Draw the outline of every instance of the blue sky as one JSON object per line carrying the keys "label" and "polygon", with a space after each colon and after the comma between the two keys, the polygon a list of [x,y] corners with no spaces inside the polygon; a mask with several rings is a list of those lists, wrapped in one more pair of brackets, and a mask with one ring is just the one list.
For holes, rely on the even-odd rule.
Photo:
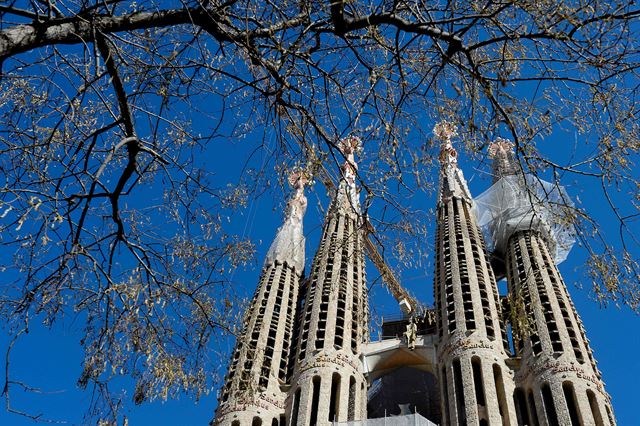
{"label": "blue sky", "polygon": [[[81,370],[82,353],[79,342],[83,325],[81,320],[67,317],[49,330],[34,325],[30,333],[19,340],[12,354],[12,379],[40,388],[43,393],[21,392],[16,386],[11,394],[13,407],[54,420],[66,421],[70,424],[80,424],[91,397],[91,391],[80,391],[75,385]],[[637,315],[626,308],[618,309],[613,306],[603,309],[589,297],[588,283],[583,283],[582,270],[586,255],[583,249],[576,246],[560,269],[583,321],[608,391],[613,399],[614,411],[621,426],[637,424],[636,392],[631,387],[640,376],[640,360],[631,354],[640,353],[640,342],[635,331],[640,323]],[[262,259],[281,220],[282,192],[276,189],[272,194],[251,201],[246,209],[234,218],[232,227],[256,241],[258,252],[253,266],[237,271],[232,278],[240,293],[250,296],[256,284]],[[211,418],[216,405],[216,389],[197,402],[184,396],[178,400],[148,403],[138,407],[129,406],[125,411],[131,424],[179,425],[206,424]],[[317,185],[308,193],[309,206],[305,220],[305,232],[307,236],[307,266],[317,244],[322,219],[320,206],[326,207],[327,198],[321,185]],[[398,271],[402,283],[424,302],[432,303],[432,264],[428,261],[417,267]],[[373,283],[370,301],[372,314],[376,317],[399,313],[395,302],[381,285],[377,272],[368,264],[369,286]],[[241,177],[235,163],[251,145],[243,142],[238,142],[223,155],[210,159],[223,173],[231,184]],[[461,151],[461,164],[473,193],[477,195],[490,185],[487,166],[467,161]],[[602,204],[598,194],[577,182],[567,182],[567,189],[572,197],[578,197],[597,217]],[[31,420],[0,410],[0,425],[23,425],[34,424]],[[217,358],[212,355],[211,368],[225,372],[227,360],[225,355]],[[112,392],[124,387],[126,393],[125,399],[130,401],[132,388],[126,380],[113,383]],[[432,194],[418,194],[420,204],[429,207],[435,204]],[[227,340],[218,343],[221,347],[213,348],[215,353],[228,353],[233,342]],[[7,334],[3,331],[0,337],[0,350],[4,351],[8,344]],[[429,237],[424,244],[428,252],[432,250],[433,233],[429,229]],[[549,142],[550,146],[559,146],[561,141]],[[602,223],[604,229],[615,224]],[[4,379],[4,369],[0,376]]]}

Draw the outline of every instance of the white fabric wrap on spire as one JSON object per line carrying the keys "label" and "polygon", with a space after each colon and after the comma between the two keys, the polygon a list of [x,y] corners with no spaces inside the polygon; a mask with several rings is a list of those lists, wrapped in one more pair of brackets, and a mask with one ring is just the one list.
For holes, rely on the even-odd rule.
{"label": "white fabric wrap on spire", "polygon": [[340,149],[346,160],[342,167],[342,177],[337,188],[333,205],[339,211],[346,213],[351,213],[360,214],[360,209],[359,196],[357,192],[356,183],[356,178],[357,164],[355,160],[355,153],[361,146],[360,140],[356,137],[347,137],[340,142]]}
{"label": "white fabric wrap on spire", "polygon": [[567,219],[568,213],[567,209],[571,209],[573,204],[563,187],[539,179],[531,175],[507,175],[502,177],[486,191],[475,198],[475,202],[479,225],[483,230],[489,250],[504,254],[510,236],[519,231],[528,230],[536,230],[542,234],[556,263],[564,261],[576,240],[573,226]]}
{"label": "white fabric wrap on spire", "polygon": [[[440,197],[447,198],[454,198],[464,199],[472,203],[473,199],[472,198],[462,171],[457,167],[457,163],[453,163],[446,166],[441,177],[441,184]],[[444,202],[446,200],[442,199],[440,201]]]}
{"label": "white fabric wrap on spire", "polygon": [[568,218],[573,203],[563,187],[539,179],[534,176],[522,173],[517,161],[513,143],[506,139],[498,138],[489,147],[489,153],[494,163],[494,185],[475,199],[478,222],[485,235],[485,239],[490,250],[504,254],[510,237],[518,231],[535,230],[541,233],[556,263],[560,263],[565,260],[575,241],[575,231]]}
{"label": "white fabric wrap on spire", "polygon": [[287,264],[295,268],[297,274],[302,274],[305,262],[305,238],[303,232],[303,219],[307,205],[307,201],[302,188],[298,187],[294,196],[288,203],[284,221],[278,230],[275,238],[266,255],[265,262],[266,266],[276,261]]}
{"label": "white fabric wrap on spire", "polygon": [[360,214],[360,205],[359,198],[354,180],[350,180],[348,177],[341,180],[337,189],[335,197],[335,205],[337,209],[345,213],[353,213]]}

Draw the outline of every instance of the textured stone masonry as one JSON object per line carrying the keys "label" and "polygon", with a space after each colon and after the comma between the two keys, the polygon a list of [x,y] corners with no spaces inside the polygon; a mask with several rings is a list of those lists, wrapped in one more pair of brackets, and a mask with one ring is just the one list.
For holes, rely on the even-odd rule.
{"label": "textured stone masonry", "polygon": [[[416,368],[438,377],[441,423],[445,426],[516,426],[615,426],[612,408],[582,324],[550,250],[551,234],[539,207],[523,217],[533,219],[528,223],[519,222],[497,242],[505,251],[494,250],[506,266],[510,312],[504,312],[484,238],[475,215],[474,204],[451,141],[456,131],[445,122],[434,131],[442,141],[441,164],[436,221],[434,295],[436,330],[408,342],[410,333],[385,341],[368,343],[369,311],[359,204],[355,181],[355,139],[349,138],[340,145],[347,160],[342,169],[342,178],[329,206],[309,276],[303,279],[304,253],[302,218],[306,205],[300,180],[284,221],[269,251],[256,291],[245,315],[242,332],[238,339],[222,391],[214,424],[223,426],[322,426],[367,418],[367,393],[369,384],[399,368]],[[490,147],[496,178],[520,174],[510,142],[501,139]],[[512,325],[511,342],[505,324]],[[377,381],[374,393],[385,382]],[[525,185],[526,179],[511,179]],[[436,389],[431,378],[430,392]]]}

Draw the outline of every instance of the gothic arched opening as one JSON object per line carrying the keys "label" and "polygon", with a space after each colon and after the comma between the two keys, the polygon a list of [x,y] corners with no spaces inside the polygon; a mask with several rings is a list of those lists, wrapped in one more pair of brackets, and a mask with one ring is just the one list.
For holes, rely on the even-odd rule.
{"label": "gothic arched opening", "polygon": [[368,418],[378,418],[417,413],[437,424],[441,423],[440,400],[440,390],[436,376],[432,372],[410,367],[400,367],[375,380],[368,391],[368,404],[367,408]]}

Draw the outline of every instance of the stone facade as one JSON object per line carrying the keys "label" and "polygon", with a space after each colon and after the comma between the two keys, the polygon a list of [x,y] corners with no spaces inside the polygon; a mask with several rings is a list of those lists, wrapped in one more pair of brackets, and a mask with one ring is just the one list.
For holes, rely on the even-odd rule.
{"label": "stone facade", "polygon": [[287,405],[288,424],[328,425],[332,421],[346,421],[366,417],[367,386],[359,358],[362,343],[368,339],[368,299],[365,279],[364,262],[359,205],[355,182],[354,158],[355,140],[349,139],[342,143],[342,150],[348,160],[342,170],[343,176],[326,216],[321,241],[312,264],[309,282],[303,304],[295,367]]}
{"label": "stone facade", "polygon": [[[389,340],[369,343],[368,300],[359,202],[355,181],[357,139],[349,138],[340,144],[346,160],[340,182],[327,211],[320,241],[308,277],[303,279],[304,245],[301,221],[306,205],[300,180],[286,217],[267,256],[259,284],[245,318],[243,331],[238,340],[220,398],[215,424],[229,426],[291,425],[312,426],[367,419],[367,414],[394,411],[406,414],[412,410],[403,398],[412,398],[414,412],[419,405],[442,425],[519,425],[540,426],[580,425],[615,426],[612,409],[582,325],[556,265],[559,241],[542,203],[528,209],[526,202],[506,203],[503,221],[497,220],[488,234],[494,250],[490,256],[476,213],[477,208],[457,163],[457,154],[450,140],[456,131],[445,123],[436,127],[436,135],[442,139],[440,185],[438,193],[435,242],[434,315],[395,320]],[[526,194],[530,189],[518,166],[508,141],[500,140],[491,146],[496,182],[507,175],[510,194]],[[422,388],[427,403],[415,404],[415,394],[380,388],[386,384],[404,382]],[[501,298],[491,261],[497,261],[506,271],[508,295]],[[384,397],[384,408],[367,410],[368,389],[371,385],[372,404]],[[421,370],[421,380],[408,380],[419,377],[407,369]],[[421,324],[420,335],[416,336],[417,324]]]}
{"label": "stone facade", "polygon": [[302,229],[302,219],[307,206],[303,190],[307,179],[300,173],[292,175],[291,180],[296,189],[296,193],[288,205],[285,220],[267,254],[257,289],[244,317],[242,332],[236,343],[216,414],[215,424],[224,425],[275,424],[283,424],[286,393],[281,388],[281,384],[286,383],[289,377],[289,358],[294,348],[293,331],[300,282],[304,267],[304,239]]}
{"label": "stone facade", "polygon": [[457,154],[451,143],[452,130],[440,127],[436,133],[443,141],[440,157],[441,165],[439,197],[437,208],[436,241],[436,265],[434,285],[434,295],[438,329],[438,369],[443,403],[442,418],[444,424],[503,425],[515,424],[513,400],[506,397],[513,392],[512,373],[506,364],[508,347],[496,282],[489,260],[484,241],[473,212],[473,202],[463,175],[457,164]]}

